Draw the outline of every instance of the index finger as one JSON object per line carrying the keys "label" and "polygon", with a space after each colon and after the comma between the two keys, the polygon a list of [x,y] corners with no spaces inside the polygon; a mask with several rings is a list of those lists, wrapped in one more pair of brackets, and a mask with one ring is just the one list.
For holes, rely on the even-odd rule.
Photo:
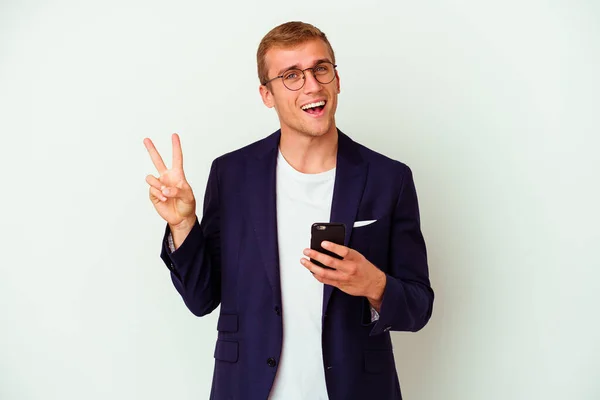
{"label": "index finger", "polygon": [[153,143],[149,138],[144,138],[144,144],[146,148],[149,153],[153,163],[161,176],[167,169],[162,158],[156,149]]}
{"label": "index finger", "polygon": [[180,139],[178,134],[174,133],[172,136],[172,153],[173,167],[179,167],[182,171],[183,169],[183,158],[181,146]]}
{"label": "index finger", "polygon": [[336,254],[345,259],[350,255],[350,248],[347,247],[342,245],[339,245],[335,243],[327,241],[323,241],[321,244],[323,248]]}

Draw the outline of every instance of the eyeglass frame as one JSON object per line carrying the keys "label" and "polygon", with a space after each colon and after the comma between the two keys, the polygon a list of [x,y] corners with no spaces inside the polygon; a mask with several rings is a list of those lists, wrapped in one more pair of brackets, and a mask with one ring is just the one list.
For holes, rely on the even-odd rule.
{"label": "eyeglass frame", "polygon": [[[305,71],[310,70],[312,71],[312,74],[315,79],[318,82],[324,85],[330,83],[334,80],[336,76],[335,71],[338,65],[326,60],[321,60],[323,61],[318,62],[315,66],[307,68],[303,70],[298,68],[291,68],[285,71],[283,75],[280,75],[266,81],[263,85],[264,86],[273,81],[280,78],[283,78],[287,72],[295,70],[300,71],[302,74],[303,84],[297,89],[291,89],[282,81],[283,85],[287,89],[291,91],[297,91],[303,88],[306,82],[306,76]],[[334,75],[332,79],[328,82],[324,83],[318,80],[315,73],[314,69],[322,64],[332,64],[334,71]]]}

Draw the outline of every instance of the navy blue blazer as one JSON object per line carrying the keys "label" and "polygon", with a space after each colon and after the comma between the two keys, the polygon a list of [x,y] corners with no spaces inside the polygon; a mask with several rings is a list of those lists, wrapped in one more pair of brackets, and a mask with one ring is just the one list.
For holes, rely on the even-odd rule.
{"label": "navy blue blazer", "polygon": [[[213,160],[204,199],[203,216],[179,248],[170,255],[167,242],[168,226],[163,241],[161,257],[170,270],[173,283],[191,312],[199,317],[210,313],[220,304],[211,399],[267,399],[275,376],[282,347],[282,312],[278,256],[276,206],[276,166],[280,132]],[[402,399],[397,376],[389,331],[419,331],[431,317],[434,295],[429,279],[425,243],[421,232],[417,196],[410,169],[402,163],[388,158],[357,143],[338,130],[338,156],[330,222],[340,222],[346,225],[345,245],[358,251],[388,275],[379,320],[371,323],[369,303],[364,297],[351,296],[329,285],[324,285],[322,321],[322,348],[327,389],[330,400],[375,399]],[[370,225],[352,229],[354,221],[378,220]],[[313,221],[307,221],[307,232]]]}

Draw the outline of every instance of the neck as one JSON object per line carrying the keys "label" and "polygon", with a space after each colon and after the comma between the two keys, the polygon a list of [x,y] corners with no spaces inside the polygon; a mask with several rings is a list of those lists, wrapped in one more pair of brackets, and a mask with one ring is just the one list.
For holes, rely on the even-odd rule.
{"label": "neck", "polygon": [[321,136],[300,135],[287,132],[282,129],[279,147],[282,154],[288,163],[295,169],[300,172],[308,174],[312,174],[324,172],[335,168],[337,156],[338,134],[335,126],[330,131]]}

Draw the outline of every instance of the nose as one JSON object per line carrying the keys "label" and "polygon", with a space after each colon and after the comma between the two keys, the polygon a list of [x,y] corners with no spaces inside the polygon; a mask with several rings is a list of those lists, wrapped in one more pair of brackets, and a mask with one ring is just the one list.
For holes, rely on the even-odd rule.
{"label": "nose", "polygon": [[323,85],[315,78],[312,71],[308,70],[309,71],[304,71],[304,80],[305,80],[303,88],[305,93],[310,93],[317,92],[321,90]]}

